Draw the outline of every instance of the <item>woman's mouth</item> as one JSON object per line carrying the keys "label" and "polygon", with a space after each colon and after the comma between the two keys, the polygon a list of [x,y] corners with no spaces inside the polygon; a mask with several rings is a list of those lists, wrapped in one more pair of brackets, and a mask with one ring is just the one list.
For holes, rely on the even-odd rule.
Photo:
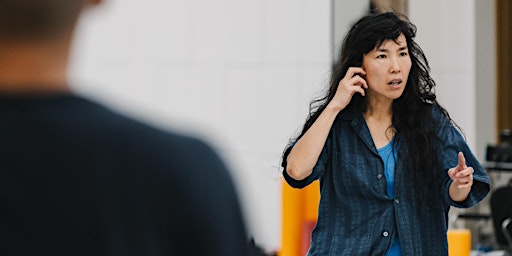
{"label": "woman's mouth", "polygon": [[391,80],[389,83],[388,81],[388,85],[395,86],[399,85],[403,82],[402,81],[401,79],[395,79]]}

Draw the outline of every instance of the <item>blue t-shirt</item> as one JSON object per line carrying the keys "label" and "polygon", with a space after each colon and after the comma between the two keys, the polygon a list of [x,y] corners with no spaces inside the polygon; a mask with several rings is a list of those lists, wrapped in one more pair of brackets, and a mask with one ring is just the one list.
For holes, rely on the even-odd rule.
{"label": "blue t-shirt", "polygon": [[[395,164],[395,160],[397,156],[397,150],[393,146],[393,138],[387,145],[377,150],[384,163],[384,170],[387,183],[387,192],[390,197],[394,199],[394,178]],[[400,244],[399,239],[397,234],[390,247],[386,252],[386,256],[401,256],[402,254],[400,248]]]}

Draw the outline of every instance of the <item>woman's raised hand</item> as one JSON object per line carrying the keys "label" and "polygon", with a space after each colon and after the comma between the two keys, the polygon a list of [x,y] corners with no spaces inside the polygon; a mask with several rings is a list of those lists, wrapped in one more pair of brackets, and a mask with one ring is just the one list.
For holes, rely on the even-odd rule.
{"label": "woman's raised hand", "polygon": [[350,102],[355,92],[359,92],[362,96],[365,96],[365,89],[369,88],[363,77],[367,74],[362,68],[358,67],[350,67],[344,77],[340,82],[334,97],[327,105],[339,111],[343,110]]}

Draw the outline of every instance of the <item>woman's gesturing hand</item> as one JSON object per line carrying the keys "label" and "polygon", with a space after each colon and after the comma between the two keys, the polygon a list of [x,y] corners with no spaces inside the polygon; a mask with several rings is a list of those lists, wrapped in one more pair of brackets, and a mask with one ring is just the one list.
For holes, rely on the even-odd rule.
{"label": "woman's gesturing hand", "polygon": [[473,175],[472,175],[474,171],[472,167],[470,167],[466,166],[466,164],[464,156],[462,152],[458,152],[458,165],[455,167],[451,168],[448,172],[449,177],[450,177],[459,189],[470,189],[473,183]]}
{"label": "woman's gesturing hand", "polygon": [[468,196],[470,191],[473,184],[473,175],[474,169],[471,167],[467,167],[464,156],[462,152],[458,152],[458,165],[452,168],[448,172],[449,177],[453,180],[452,184],[450,185],[449,194],[452,199],[457,202],[461,202],[465,200]]}
{"label": "woman's gesturing hand", "polygon": [[344,77],[340,82],[334,97],[329,103],[328,105],[333,108],[339,111],[343,110],[350,102],[355,92],[359,93],[363,96],[365,96],[365,89],[369,88],[363,77],[367,74],[362,68],[358,67],[350,67]]}

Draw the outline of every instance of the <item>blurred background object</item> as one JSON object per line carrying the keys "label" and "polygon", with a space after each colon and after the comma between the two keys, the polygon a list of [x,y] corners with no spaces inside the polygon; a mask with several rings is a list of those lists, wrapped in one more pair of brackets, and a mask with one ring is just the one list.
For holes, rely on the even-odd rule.
{"label": "blurred background object", "polygon": [[499,143],[495,144],[491,144],[487,146],[486,160],[492,162],[503,162],[512,163],[512,130],[508,129],[501,130],[500,136]]}

